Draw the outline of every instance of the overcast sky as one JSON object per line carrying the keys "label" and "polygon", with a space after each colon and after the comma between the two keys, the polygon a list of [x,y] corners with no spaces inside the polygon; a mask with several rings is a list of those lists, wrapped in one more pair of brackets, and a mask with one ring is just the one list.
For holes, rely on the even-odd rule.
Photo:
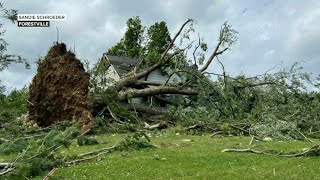
{"label": "overcast sky", "polygon": [[[20,14],[36,14],[40,13],[67,14],[67,21],[52,21],[50,28],[18,28],[16,24],[6,21],[4,26],[6,30],[5,38],[10,45],[8,49],[10,53],[21,55],[33,63],[31,69],[27,70],[21,65],[15,65],[5,70],[0,72],[0,80],[7,86],[8,90],[19,88],[29,84],[36,71],[36,67],[34,63],[40,56],[44,56],[56,40],[56,26],[58,26],[60,34],[60,40],[66,43],[70,49],[75,43],[77,58],[86,59],[92,62],[96,62],[106,50],[119,41],[125,31],[128,18],[139,15],[144,26],[149,26],[159,21],[166,21],[172,37],[187,18],[193,18],[198,21],[194,29],[204,38],[211,50],[214,48],[219,30],[224,21],[228,21],[239,33],[237,42],[230,51],[219,58],[225,65],[226,69],[231,75],[244,74],[253,75],[263,73],[267,70],[279,65],[289,66],[296,62],[301,62],[306,71],[319,75],[320,65],[320,0],[314,0],[184,0],[70,0],[66,1],[46,0],[4,0],[4,6],[8,8],[17,9]],[[209,71],[220,72],[219,64],[214,63],[210,66]]]}

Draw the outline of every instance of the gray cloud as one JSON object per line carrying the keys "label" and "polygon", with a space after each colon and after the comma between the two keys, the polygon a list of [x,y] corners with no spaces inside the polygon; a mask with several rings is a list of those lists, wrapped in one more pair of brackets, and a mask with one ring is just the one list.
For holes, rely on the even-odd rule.
{"label": "gray cloud", "polygon": [[[320,17],[320,2],[316,0],[306,2],[297,0],[283,1],[257,0],[241,0],[237,1],[225,0],[205,0],[196,2],[192,0],[157,0],[153,1],[145,0],[130,1],[118,0],[83,0],[61,1],[47,0],[45,4],[43,0],[26,1],[22,0],[10,1],[4,1],[6,8],[18,9],[20,13],[60,13],[67,14],[67,21],[53,22],[50,28],[19,28],[14,24],[6,22],[5,27],[7,31],[5,37],[10,44],[9,52],[22,55],[32,62],[45,54],[56,39],[56,25],[59,29],[60,40],[64,42],[72,49],[75,43],[77,56],[82,59],[86,59],[94,62],[110,47],[120,40],[125,30],[127,18],[139,15],[144,25],[149,26],[158,21],[166,21],[172,36],[187,18],[193,18],[197,20],[195,28],[206,40],[210,49],[214,48],[220,26],[224,21],[228,21],[238,32],[239,40],[232,50],[226,53],[220,58],[224,63],[228,72],[234,75],[241,73],[251,75],[260,74],[269,69],[280,64],[288,66],[297,61],[304,61],[305,70],[317,74],[319,73],[320,60],[320,54],[318,50],[320,36],[317,22]],[[0,78],[7,86],[20,88],[29,83],[36,70],[35,64],[30,70],[26,70],[20,65],[15,65],[2,72]],[[210,66],[210,71],[220,72],[221,68],[216,62]]]}

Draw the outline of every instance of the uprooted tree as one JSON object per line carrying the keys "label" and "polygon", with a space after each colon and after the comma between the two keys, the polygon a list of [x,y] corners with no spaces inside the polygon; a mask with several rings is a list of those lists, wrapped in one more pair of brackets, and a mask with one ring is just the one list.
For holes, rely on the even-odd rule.
{"label": "uprooted tree", "polygon": [[[169,99],[165,99],[160,95],[184,95],[184,105],[190,104],[193,99],[188,96],[196,96],[200,93],[198,84],[203,81],[206,71],[213,60],[229,49],[231,45],[235,43],[236,37],[235,38],[236,31],[231,26],[226,23],[222,25],[219,35],[217,44],[207,61],[204,61],[203,54],[199,53],[199,58],[195,57],[198,49],[208,50],[202,47],[204,43],[199,39],[193,53],[194,57],[194,64],[186,62],[185,57],[187,52],[193,45],[194,41],[181,48],[175,45],[179,36],[181,36],[181,41],[189,38],[189,33],[193,30],[192,25],[195,21],[189,18],[181,27],[174,37],[167,44],[167,46],[153,63],[140,63],[129,73],[122,79],[106,89],[96,97],[92,97],[93,109],[107,110],[109,115],[116,120],[125,118],[139,121],[140,114],[146,117],[154,115],[162,115],[166,113],[155,107],[150,107],[145,104],[132,104],[128,103],[129,99],[139,97],[154,97],[169,104],[176,104]],[[81,63],[75,57],[73,53],[67,51],[64,44],[57,43],[50,50],[45,58],[39,64],[38,72],[33,81],[30,87],[29,110],[29,115],[31,120],[35,120],[40,126],[47,126],[58,121],[77,119],[81,119],[82,125],[91,124],[91,117],[89,113],[88,88],[89,76],[84,71]],[[168,82],[161,83],[145,81],[143,78],[156,69],[167,66],[170,64],[173,70],[168,76],[169,78],[175,73],[179,73],[183,75],[182,81],[176,82]],[[197,64],[203,64],[200,69]],[[185,27],[190,24],[190,28]],[[151,84],[152,87],[146,86]]]}
{"label": "uprooted tree", "polygon": [[29,118],[34,121],[40,126],[44,127],[61,121],[70,120],[77,121],[81,132],[87,132],[92,126],[92,116],[88,93],[88,89],[90,76],[85,71],[81,62],[76,58],[74,53],[67,51],[65,44],[61,43],[56,43],[49,51],[46,57],[45,57],[38,62],[38,71],[29,88],[30,95],[28,100]]}

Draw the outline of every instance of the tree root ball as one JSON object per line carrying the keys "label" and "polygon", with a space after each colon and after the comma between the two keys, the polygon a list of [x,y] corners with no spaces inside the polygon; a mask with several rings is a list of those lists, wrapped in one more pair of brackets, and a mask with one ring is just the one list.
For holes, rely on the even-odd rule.
{"label": "tree root ball", "polygon": [[51,47],[47,55],[44,59],[39,60],[37,73],[33,79],[29,89],[29,103],[28,107],[29,111],[29,119],[35,121],[40,127],[46,127],[61,121],[76,121],[78,124],[81,132],[87,132],[93,125],[93,120],[88,92],[90,76],[85,70],[81,61],[76,58],[74,53],[70,51],[67,51],[65,43],[55,43],[53,47]]}

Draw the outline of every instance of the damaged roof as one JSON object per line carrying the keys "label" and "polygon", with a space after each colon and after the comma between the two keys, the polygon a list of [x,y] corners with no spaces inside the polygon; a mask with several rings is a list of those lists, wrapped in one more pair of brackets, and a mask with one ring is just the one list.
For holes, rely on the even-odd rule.
{"label": "damaged roof", "polygon": [[107,58],[109,61],[113,66],[119,75],[122,77],[128,73],[129,72],[133,70],[135,66],[139,63],[140,60],[137,58],[133,58],[122,56],[115,56],[107,55]]}

